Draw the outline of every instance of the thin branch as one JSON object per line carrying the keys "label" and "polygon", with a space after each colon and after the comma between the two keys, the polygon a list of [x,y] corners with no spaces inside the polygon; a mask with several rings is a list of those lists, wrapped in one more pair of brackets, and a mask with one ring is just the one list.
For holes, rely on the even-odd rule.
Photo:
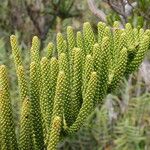
{"label": "thin branch", "polygon": [[106,15],[104,12],[97,8],[97,6],[95,4],[94,0],[87,0],[87,1],[89,8],[93,14],[97,16],[101,21],[106,22],[107,22]]}
{"label": "thin branch", "polygon": [[121,16],[122,16],[122,20],[123,24],[127,22],[127,15],[126,15],[124,10],[125,10],[124,6],[125,8],[124,4],[122,9],[121,6],[117,6],[113,4],[111,0],[107,0],[107,2],[112,9],[113,10]]}
{"label": "thin branch", "polygon": [[111,0],[108,0],[108,3],[112,9],[120,15],[124,17],[125,18],[126,18],[126,14],[118,7],[111,2]]}
{"label": "thin branch", "polygon": [[133,9],[134,8],[129,0],[127,0],[127,2],[132,8]]}

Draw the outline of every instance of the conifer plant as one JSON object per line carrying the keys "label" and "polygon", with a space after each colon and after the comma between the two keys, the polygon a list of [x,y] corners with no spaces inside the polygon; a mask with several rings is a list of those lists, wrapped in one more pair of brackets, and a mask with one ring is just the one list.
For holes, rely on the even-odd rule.
{"label": "conifer plant", "polygon": [[88,116],[97,105],[103,105],[105,96],[110,93],[115,91],[123,77],[127,77],[138,68],[144,57],[150,45],[150,30],[146,30],[134,28],[128,22],[123,30],[119,28],[119,23],[115,22],[112,28],[101,22],[98,23],[97,28],[97,35],[94,35],[92,28],[89,22],[83,24],[83,30],[76,33],[76,34],[71,26],[67,27],[67,33],[65,38],[61,33],[57,33],[56,44],[49,43],[47,47],[47,53],[45,57],[41,58],[39,53],[40,49],[40,40],[34,35],[30,52],[30,65],[29,76],[27,79],[27,71],[26,71],[21,58],[21,54],[15,34],[11,36],[10,39],[12,50],[18,81],[18,88],[20,93],[21,111],[19,122],[19,130],[16,135],[11,103],[11,99],[9,91],[9,84],[6,67],[3,65],[0,66],[0,149],[3,150],[56,150],[59,140],[68,135],[78,131],[85,121]]}

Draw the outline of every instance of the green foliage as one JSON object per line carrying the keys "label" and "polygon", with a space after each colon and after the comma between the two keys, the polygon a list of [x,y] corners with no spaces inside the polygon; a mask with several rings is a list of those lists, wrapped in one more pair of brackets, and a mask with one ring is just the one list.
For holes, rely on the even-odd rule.
{"label": "green foliage", "polygon": [[61,117],[55,116],[52,123],[52,130],[51,130],[48,144],[47,150],[56,150],[57,148],[57,144],[59,141],[60,134],[61,128],[61,120],[62,122]]}
{"label": "green foliage", "polygon": [[30,69],[30,91],[31,107],[32,124],[32,125],[34,137],[35,144],[37,149],[41,149],[43,147],[44,143],[43,134],[41,113],[40,102],[40,96],[39,91],[40,93],[39,87],[38,80],[39,82],[37,74],[36,66],[35,62],[31,62]]}
{"label": "green foliage", "polygon": [[6,67],[3,65],[1,65],[0,68],[0,111],[0,128],[1,133],[0,137],[1,141],[0,140],[1,145],[1,149],[4,150],[8,149],[17,150],[17,142],[15,132],[15,128],[13,115],[12,113],[11,102],[9,90],[9,85],[8,80]]}
{"label": "green foliage", "polygon": [[10,38],[10,40],[12,48],[12,52],[14,59],[15,66],[17,69],[17,67],[22,65],[22,62],[20,52],[18,45],[18,43],[16,38],[13,34]]}
{"label": "green foliage", "polygon": [[119,20],[123,25],[126,22],[128,22],[135,26],[136,27],[145,27],[149,28],[149,20],[150,12],[149,14],[150,5],[150,1],[148,0],[138,0],[140,1],[132,0],[124,2],[123,0],[117,1],[109,0],[111,1],[106,1],[102,0],[101,4],[100,2],[99,4],[101,8],[102,11],[107,15],[106,17],[107,23],[111,24],[112,25],[115,20]]}
{"label": "green foliage", "polygon": [[59,57],[59,69],[60,71],[64,71],[65,73],[66,78],[65,82],[66,80],[65,86],[66,84],[64,94],[65,95],[64,98],[65,96],[64,103],[64,108],[65,106],[64,112],[65,118],[69,125],[71,124],[71,114],[70,116],[71,112],[71,108],[69,107],[71,104],[71,96],[70,83],[69,76],[70,78],[69,69],[69,65],[67,57],[65,53],[61,53]]}
{"label": "green foliage", "polygon": [[79,130],[84,121],[88,115],[89,115],[93,108],[93,101],[97,85],[97,76],[96,72],[92,72],[91,75],[90,80],[89,80],[85,94],[85,96],[83,98],[83,102],[81,108],[75,121],[70,127],[68,131],[70,133],[72,133]]}
{"label": "green foliage", "polygon": [[[60,32],[58,33],[56,39],[56,46],[53,44],[48,45],[47,52],[47,57],[40,58],[40,40],[35,36],[33,37],[31,49],[30,53],[31,59],[29,74],[29,78],[25,79],[26,71],[22,65],[22,61],[16,38],[13,34],[11,37],[11,43],[13,56],[17,72],[20,94],[20,98],[22,102],[20,122],[19,143],[19,147],[28,148],[33,146],[33,149],[41,150],[47,147],[48,149],[52,150],[56,149],[58,141],[67,135],[78,131],[97,104],[102,105],[107,94],[112,93],[116,89],[123,77],[128,75],[137,69],[143,59],[144,55],[147,51],[149,44],[149,34],[145,31],[138,30],[139,38],[141,38],[139,41],[128,41],[128,44],[124,44],[124,39],[120,36],[123,32],[127,41],[128,35],[133,34],[133,29],[129,24],[125,25],[131,28],[112,30],[103,23],[98,23],[98,39],[96,39],[90,23],[87,22],[83,24],[83,32],[78,32],[77,39],[75,39],[73,28],[69,27],[67,29],[67,41]],[[13,120],[11,115],[7,119],[7,110],[10,115],[11,113],[9,108],[10,106],[10,98],[8,96],[8,87],[5,89],[5,84],[7,76],[3,72],[4,67],[2,64],[0,74],[1,80],[0,86],[2,89],[0,104],[4,104],[9,106],[2,114],[3,116],[0,121],[0,128],[2,132],[2,136],[13,134],[10,136],[15,136],[14,133],[15,128],[11,126],[11,131],[3,129],[3,123],[7,123],[8,119]],[[7,139],[8,143],[2,139],[5,146],[9,146],[10,139]],[[56,47],[57,54],[53,55],[53,51]],[[31,137],[30,144],[27,137]],[[79,39],[83,38],[83,44]],[[136,43],[140,46],[134,47]],[[14,141],[14,146],[17,147],[17,145]],[[9,103],[3,103],[8,101]],[[27,143],[25,147],[23,145]],[[114,27],[117,23],[116,21]]]}
{"label": "green foliage", "polygon": [[72,71],[73,69],[72,80],[72,84],[73,82],[72,87],[71,93],[72,105],[72,109],[73,121],[75,120],[78,114],[81,107],[82,96],[81,91],[82,83],[82,79],[81,66],[82,68],[81,59],[81,50],[76,48],[72,49],[74,50],[73,62]]}
{"label": "green foliage", "polygon": [[109,83],[108,90],[108,91],[110,90],[114,90],[117,86],[119,80],[121,80],[121,77],[122,79],[124,72],[125,74],[125,70],[127,63],[127,52],[126,48],[123,48],[120,53],[119,60],[118,62],[117,62],[112,75],[110,75],[110,78],[113,77],[112,79],[109,79],[110,85]]}
{"label": "green foliage", "polygon": [[[150,109],[149,110],[150,104],[150,95],[148,94],[144,94],[144,95],[137,97],[132,97],[129,101],[129,102],[126,107],[126,109],[122,114],[123,108],[121,108],[125,106],[118,107],[118,106],[121,102],[123,98],[122,96],[120,100],[119,98],[113,95],[108,96],[107,99],[107,103],[111,103],[112,105],[113,106],[106,104],[101,107],[102,108],[97,107],[88,118],[85,125],[72,137],[72,136],[67,137],[64,141],[63,141],[59,144],[60,149],[71,150],[75,149],[86,150],[94,150],[92,149],[101,150],[105,149],[122,150],[127,150],[131,149],[133,150],[138,149],[143,150],[150,147],[149,135],[150,121],[149,117]],[[124,93],[124,96],[126,96],[126,93]],[[127,100],[126,98],[125,101]]]}
{"label": "green foliage", "polygon": [[40,102],[40,106],[42,114],[42,117],[45,123],[46,131],[47,132],[49,127],[50,121],[51,118],[48,116],[51,116],[52,112],[50,108],[51,104],[50,105],[51,101],[49,99],[50,95],[50,92],[49,92],[51,88],[50,85],[50,67],[49,60],[45,57],[43,57],[41,61],[41,87]]}
{"label": "green foliage", "polygon": [[23,102],[22,107],[20,120],[20,124],[19,139],[18,138],[19,144],[19,149],[26,150],[32,149],[33,148],[32,133],[32,125],[31,118],[32,120],[31,113],[31,104],[30,100],[26,97]]}

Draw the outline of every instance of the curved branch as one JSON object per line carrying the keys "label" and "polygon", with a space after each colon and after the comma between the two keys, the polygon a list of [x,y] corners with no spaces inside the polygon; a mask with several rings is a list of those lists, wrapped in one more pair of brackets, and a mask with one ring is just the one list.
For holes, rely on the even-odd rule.
{"label": "curved branch", "polygon": [[93,14],[97,16],[101,21],[106,22],[107,22],[106,15],[104,12],[97,8],[97,6],[95,4],[94,0],[87,0],[87,1],[89,8]]}

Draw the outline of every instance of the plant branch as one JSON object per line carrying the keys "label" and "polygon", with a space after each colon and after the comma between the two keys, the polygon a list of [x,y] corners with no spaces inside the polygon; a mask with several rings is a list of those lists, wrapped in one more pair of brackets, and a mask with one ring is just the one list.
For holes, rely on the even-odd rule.
{"label": "plant branch", "polygon": [[97,6],[95,4],[94,0],[87,0],[89,8],[93,14],[97,16],[101,21],[106,22],[107,22],[106,18],[106,14],[104,12],[97,8]]}

